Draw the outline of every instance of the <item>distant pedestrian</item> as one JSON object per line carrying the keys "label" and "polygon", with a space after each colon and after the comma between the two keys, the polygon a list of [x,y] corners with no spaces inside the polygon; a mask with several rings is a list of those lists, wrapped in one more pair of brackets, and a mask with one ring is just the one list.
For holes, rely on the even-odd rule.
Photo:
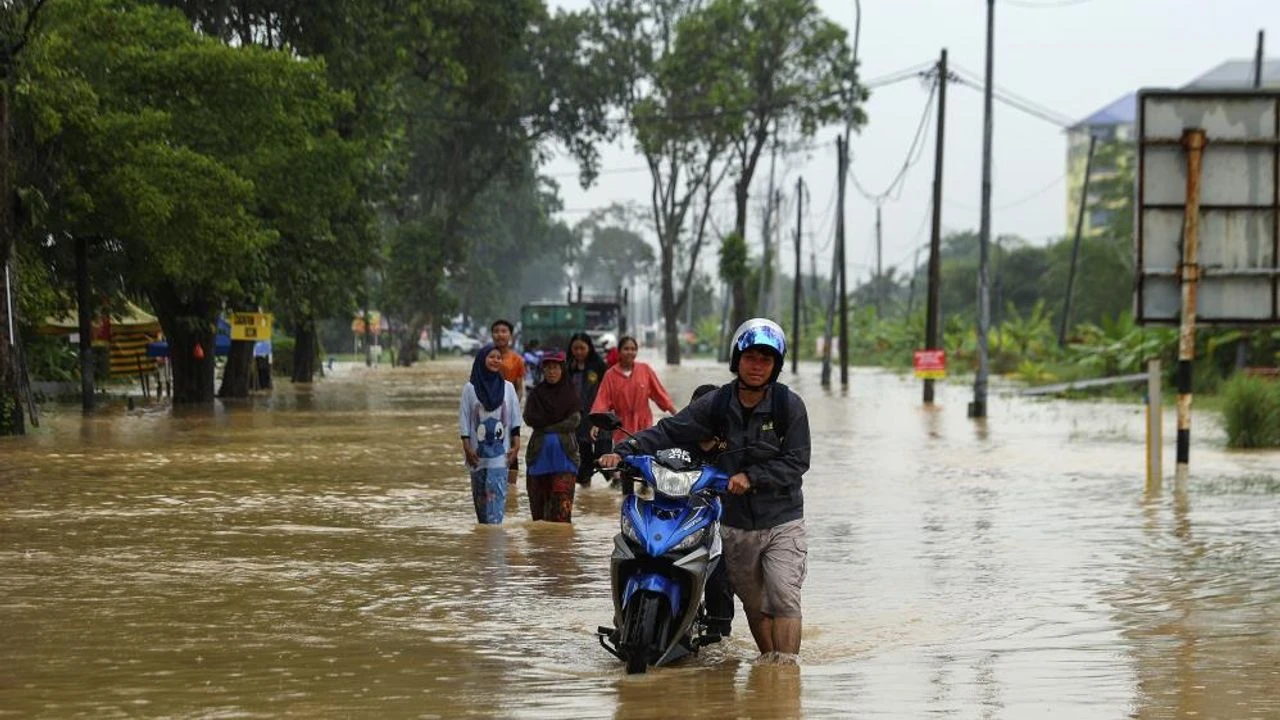
{"label": "distant pedestrian", "polygon": [[591,425],[588,417],[607,368],[606,364],[596,351],[590,336],[585,333],[578,333],[571,337],[567,371],[580,399],[582,416],[577,433],[580,455],[577,483],[585,487],[589,485],[593,474],[595,458],[611,449],[613,443],[602,437],[598,442],[592,440]]}
{"label": "distant pedestrian", "polygon": [[[500,370],[502,377],[513,385],[517,398],[524,398],[524,386],[526,370],[525,363],[520,353],[515,351],[512,346],[514,327],[508,320],[498,319],[493,322],[490,327],[493,346],[497,348],[501,354],[501,361]],[[512,464],[508,472],[508,483],[515,485],[519,472],[519,461],[517,453],[512,459]]]}
{"label": "distant pedestrian", "polygon": [[[628,437],[622,430],[633,433],[652,427],[654,420],[649,402],[653,402],[663,411],[674,415],[676,410],[671,397],[650,366],[637,360],[638,342],[629,336],[619,339],[619,363],[606,371],[591,412],[615,412],[623,426],[613,434],[613,441],[616,445]],[[593,436],[599,430],[593,427]]]}
{"label": "distant pedestrian", "polygon": [[459,421],[465,463],[470,471],[473,500],[478,521],[483,524],[497,524],[503,521],[507,490],[507,469],[518,455],[520,446],[521,410],[515,387],[500,375],[502,353],[492,345],[487,345],[478,352],[474,360],[469,381],[464,386],[461,397]]}
{"label": "distant pedestrian", "polygon": [[527,490],[532,519],[554,522],[570,522],[580,456],[576,434],[581,416],[581,404],[576,389],[565,373],[566,358],[563,352],[546,350],[542,357],[543,380],[530,390],[524,410],[524,421],[531,431],[526,453],[527,475]]}

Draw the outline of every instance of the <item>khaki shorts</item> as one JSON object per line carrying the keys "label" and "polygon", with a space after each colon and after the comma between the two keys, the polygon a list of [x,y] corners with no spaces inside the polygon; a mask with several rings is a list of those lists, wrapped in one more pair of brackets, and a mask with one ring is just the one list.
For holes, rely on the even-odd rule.
{"label": "khaki shorts", "polygon": [[775,617],[801,617],[801,589],[807,574],[807,542],[804,522],[802,518],[772,528],[761,530],[747,530],[722,526],[721,531],[723,559],[733,588],[748,613],[756,612]]}

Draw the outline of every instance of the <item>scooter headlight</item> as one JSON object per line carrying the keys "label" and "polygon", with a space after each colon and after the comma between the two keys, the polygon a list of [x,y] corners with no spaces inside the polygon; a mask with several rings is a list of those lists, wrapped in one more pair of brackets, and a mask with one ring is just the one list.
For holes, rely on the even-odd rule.
{"label": "scooter headlight", "polygon": [[687,471],[673,471],[655,463],[652,467],[652,473],[655,487],[658,492],[670,497],[686,497],[701,476],[701,470]]}
{"label": "scooter headlight", "polygon": [[637,543],[641,542],[635,526],[628,513],[624,512],[621,515],[621,533],[628,539]]}
{"label": "scooter headlight", "polygon": [[684,551],[689,550],[700,544],[706,537],[708,531],[705,527],[697,531],[689,534],[672,548],[672,551]]}

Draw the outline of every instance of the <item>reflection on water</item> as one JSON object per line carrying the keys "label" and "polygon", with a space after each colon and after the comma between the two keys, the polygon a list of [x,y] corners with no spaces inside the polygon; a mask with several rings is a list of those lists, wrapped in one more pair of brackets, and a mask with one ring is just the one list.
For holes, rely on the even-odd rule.
{"label": "reflection on water", "polygon": [[[689,663],[631,678],[595,641],[593,629],[611,618],[606,571],[619,497],[599,483],[579,491],[572,526],[530,522],[521,481],[502,527],[476,526],[456,440],[456,399],[467,365],[450,360],[414,370],[350,368],[309,388],[281,386],[271,395],[204,410],[112,407],[85,421],[74,407],[50,409],[36,435],[0,443],[0,715],[43,717],[174,716],[743,718],[948,715],[994,719],[1054,714],[1071,718],[1280,717],[1280,533],[1280,454],[1221,452],[1212,418],[1198,416],[1192,476],[1144,490],[1143,415],[1138,406],[1029,401],[993,394],[986,422],[967,420],[968,386],[939,384],[937,407],[921,408],[918,382],[892,375],[855,370],[848,393],[818,388],[816,365],[783,378],[806,397],[814,434],[813,469],[806,481],[810,554],[802,667],[757,664],[745,626]],[[723,368],[699,363],[662,372],[675,398],[724,375]]]}

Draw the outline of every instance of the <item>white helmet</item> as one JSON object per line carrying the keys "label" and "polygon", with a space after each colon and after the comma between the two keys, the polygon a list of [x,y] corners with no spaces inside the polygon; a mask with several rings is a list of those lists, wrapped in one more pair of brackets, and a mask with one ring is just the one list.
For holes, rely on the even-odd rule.
{"label": "white helmet", "polygon": [[766,318],[752,318],[741,324],[734,335],[731,348],[730,371],[737,374],[742,353],[751,347],[768,351],[775,355],[775,363],[773,371],[769,379],[769,383],[775,382],[782,371],[785,360],[787,348],[785,332],[777,323]]}

